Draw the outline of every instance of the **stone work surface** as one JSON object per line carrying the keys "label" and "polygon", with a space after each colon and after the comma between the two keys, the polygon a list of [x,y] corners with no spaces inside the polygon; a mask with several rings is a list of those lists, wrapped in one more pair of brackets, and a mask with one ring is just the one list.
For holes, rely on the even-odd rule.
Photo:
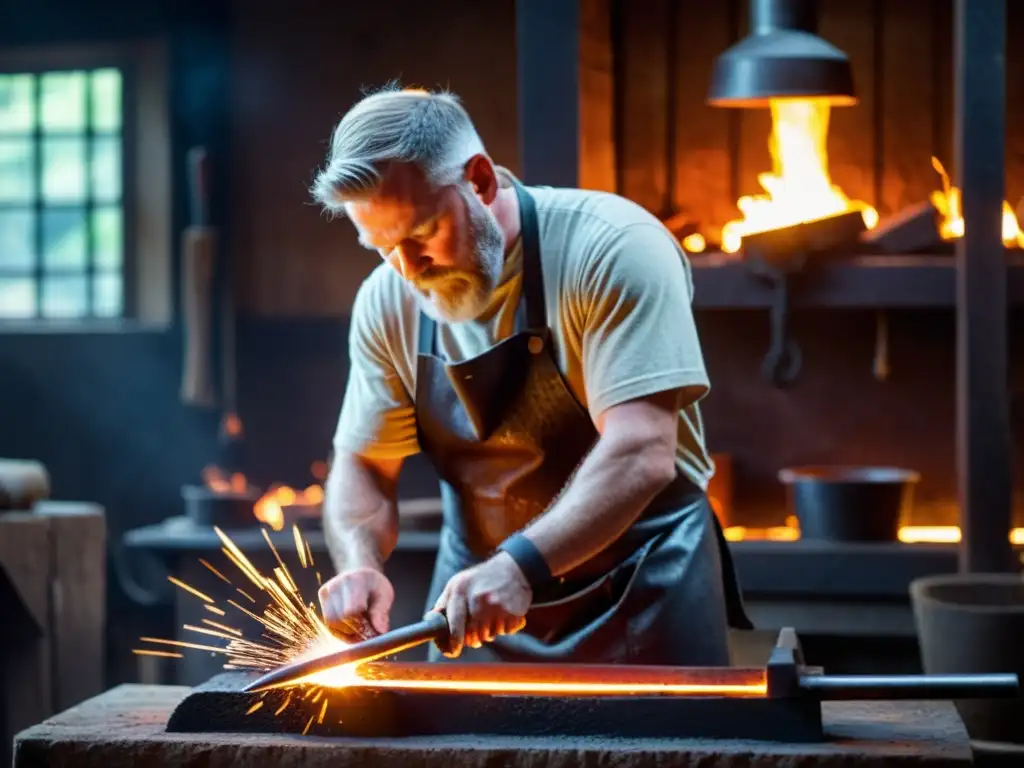
{"label": "stone work surface", "polygon": [[379,740],[335,739],[280,735],[168,734],[164,730],[170,712],[190,690],[184,687],[125,685],[109,691],[21,733],[16,740],[14,768],[36,768],[74,765],[80,768],[127,768],[131,766],[193,766],[206,768],[264,766],[323,768],[403,768],[409,765],[443,768],[494,768],[507,765],[515,768],[589,766],[604,768],[707,768],[711,766],[734,766],[738,768],[828,766],[947,768],[971,765],[971,752],[967,735],[952,705],[944,702],[897,702],[825,703],[824,712],[829,742],[797,745],[739,741],[497,738],[431,738]]}

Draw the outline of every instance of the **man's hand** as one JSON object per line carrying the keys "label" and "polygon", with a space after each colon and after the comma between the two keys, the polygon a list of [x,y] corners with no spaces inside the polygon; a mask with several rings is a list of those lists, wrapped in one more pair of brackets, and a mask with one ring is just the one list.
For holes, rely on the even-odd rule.
{"label": "man's hand", "polygon": [[379,633],[388,632],[390,611],[394,601],[394,590],[389,580],[379,570],[372,568],[358,568],[336,575],[321,586],[318,593],[324,620],[330,629],[340,631],[345,630],[345,620],[367,616],[374,630]]}
{"label": "man's hand", "polygon": [[464,645],[478,649],[483,642],[489,642],[499,635],[512,634],[522,629],[526,622],[525,616],[533,600],[532,590],[519,567],[507,553],[500,552],[487,561],[462,571],[450,579],[434,606],[434,610],[443,611],[448,619],[451,637],[451,645],[446,655],[453,658],[459,655]]}

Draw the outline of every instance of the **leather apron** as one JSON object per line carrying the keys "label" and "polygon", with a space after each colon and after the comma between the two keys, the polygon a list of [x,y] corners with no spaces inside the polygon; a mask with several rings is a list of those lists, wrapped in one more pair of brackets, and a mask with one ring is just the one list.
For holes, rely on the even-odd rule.
{"label": "leather apron", "polygon": [[[450,577],[490,556],[499,543],[548,510],[599,437],[590,416],[569,390],[555,362],[544,300],[537,215],[532,196],[516,182],[522,226],[523,270],[515,333],[477,357],[450,365],[437,354],[437,323],[420,313],[415,405],[419,445],[440,476],[444,526],[427,607],[431,608]],[[729,664],[728,627],[752,629],[743,606],[729,548],[704,492],[678,472],[674,481],[653,500],[632,527],[603,552],[536,593],[524,629],[475,649],[465,648],[458,660],[555,661],[578,663],[634,663],[707,666]],[[431,645],[431,660],[444,659]]]}

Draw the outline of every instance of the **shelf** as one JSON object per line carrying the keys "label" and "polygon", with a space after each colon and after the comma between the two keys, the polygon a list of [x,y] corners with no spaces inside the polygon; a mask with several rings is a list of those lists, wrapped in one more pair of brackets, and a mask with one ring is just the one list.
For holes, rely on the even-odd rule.
{"label": "shelf", "polygon": [[[814,266],[798,278],[803,285],[790,291],[791,307],[870,308],[920,308],[953,307],[956,302],[956,276],[955,259],[947,255],[859,255],[832,259]],[[739,257],[720,253],[709,253],[690,256],[695,289],[694,307],[698,309],[745,309],[766,308],[771,305],[773,291],[768,283],[752,275]],[[1024,256],[1014,254],[1009,257],[1008,303],[1024,305]]]}

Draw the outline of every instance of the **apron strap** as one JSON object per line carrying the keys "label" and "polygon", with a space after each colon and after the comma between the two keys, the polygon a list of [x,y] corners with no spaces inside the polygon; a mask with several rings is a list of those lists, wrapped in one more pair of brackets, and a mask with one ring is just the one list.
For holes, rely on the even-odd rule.
{"label": "apron strap", "polygon": [[518,200],[520,211],[523,260],[522,297],[525,303],[527,325],[532,330],[539,330],[547,327],[541,258],[539,226],[535,203],[531,195],[521,183],[513,181]]}

